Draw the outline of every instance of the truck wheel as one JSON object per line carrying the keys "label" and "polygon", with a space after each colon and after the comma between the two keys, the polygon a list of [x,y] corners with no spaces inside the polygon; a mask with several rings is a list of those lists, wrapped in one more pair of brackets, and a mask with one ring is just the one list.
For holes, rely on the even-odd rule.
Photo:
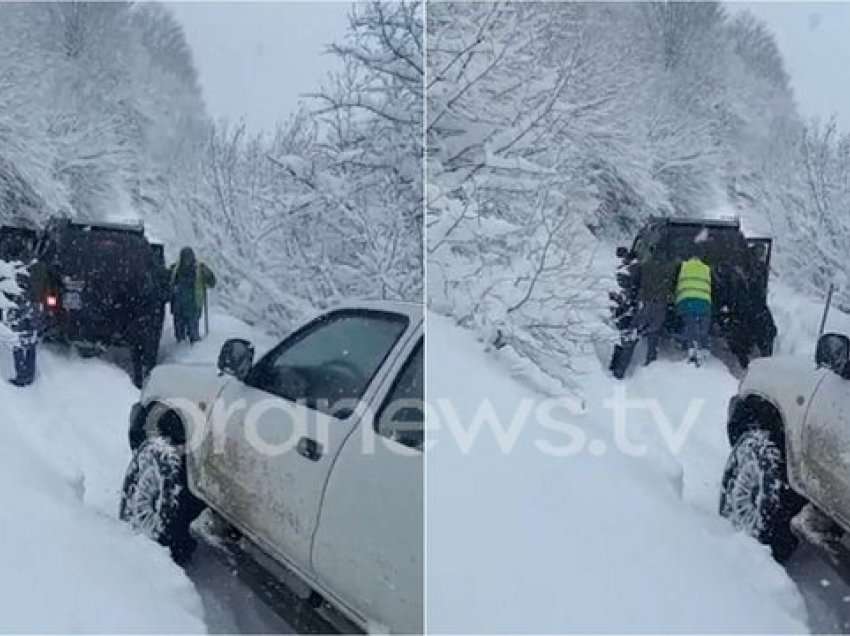
{"label": "truck wheel", "polygon": [[132,368],[132,382],[136,388],[141,390],[146,373],[141,349],[137,346],[131,346]]}
{"label": "truck wheel", "polygon": [[720,514],[730,520],[735,528],[742,530],[762,543],[770,546],[775,559],[781,563],[791,555],[797,544],[797,539],[791,532],[790,521],[802,508],[806,501],[788,486],[784,451],[768,430],[751,430],[744,433],[731,450],[723,476],[719,510]]}
{"label": "truck wheel", "polygon": [[729,334],[727,337],[727,344],[731,352],[735,357],[742,369],[747,369],[749,364],[752,347],[748,335],[737,328],[729,329]]}
{"label": "truck wheel", "polygon": [[188,491],[185,459],[175,446],[162,437],[154,437],[144,441],[134,452],[125,476],[118,516],[136,530],[170,549],[173,559],[180,565],[188,561],[196,544],[189,531],[190,524],[203,510],[203,504]]}
{"label": "truck wheel", "polygon": [[777,330],[770,310],[765,306],[758,316],[757,325],[754,336],[755,344],[758,348],[759,352],[762,357],[768,357],[773,355],[774,345],[775,339],[777,335]]}
{"label": "truck wheel", "polygon": [[149,340],[141,343],[131,346],[131,351],[133,371],[132,375],[134,384],[137,388],[141,388],[143,381],[154,367],[157,362],[159,342],[152,343]]}
{"label": "truck wheel", "polygon": [[776,335],[775,330],[760,341],[759,345],[759,349],[761,356],[765,357],[769,357],[773,355],[775,339]]}
{"label": "truck wheel", "polygon": [[609,369],[615,379],[623,379],[629,369],[635,348],[637,344],[637,340],[632,340],[619,343],[615,346],[609,366]]}

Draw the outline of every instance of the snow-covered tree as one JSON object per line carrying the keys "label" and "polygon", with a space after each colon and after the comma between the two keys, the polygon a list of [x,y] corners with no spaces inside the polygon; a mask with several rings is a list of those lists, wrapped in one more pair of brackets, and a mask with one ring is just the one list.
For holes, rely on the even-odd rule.
{"label": "snow-covered tree", "polygon": [[175,156],[187,161],[187,149],[195,148],[206,124],[200,92],[182,32],[170,13],[160,5],[134,5],[126,2],[104,3],[69,2],[49,4],[3,4],[0,9],[0,102],[4,105],[0,118],[0,134],[4,136],[0,199],[11,202],[2,209],[3,215],[23,214],[40,220],[52,213],[98,218],[125,213],[143,203],[153,184],[158,188],[173,172]]}
{"label": "snow-covered tree", "polygon": [[249,135],[243,125],[220,122],[209,130],[200,163],[199,178],[191,189],[173,192],[166,207],[180,240],[204,246],[203,257],[213,264],[222,283],[216,292],[227,307],[250,321],[263,322],[287,329],[310,308],[352,298],[422,299],[422,184],[423,6],[419,3],[373,3],[353,6],[346,36],[328,50],[340,58],[342,69],[295,114],[280,124],[274,134]]}
{"label": "snow-covered tree", "polygon": [[[588,344],[610,281],[596,282],[588,272],[589,255],[600,246],[609,251],[614,240],[631,238],[649,214],[703,216],[717,208],[736,209],[752,224],[775,238],[774,266],[789,282],[822,290],[829,274],[840,268],[840,248],[847,234],[843,220],[846,143],[829,127],[806,125],[800,120],[776,41],[764,25],[748,14],[733,15],[718,2],[584,3],[452,3],[428,5],[428,207],[429,299],[433,306],[508,342],[565,381],[571,350]],[[825,233],[838,239],[816,243]]]}

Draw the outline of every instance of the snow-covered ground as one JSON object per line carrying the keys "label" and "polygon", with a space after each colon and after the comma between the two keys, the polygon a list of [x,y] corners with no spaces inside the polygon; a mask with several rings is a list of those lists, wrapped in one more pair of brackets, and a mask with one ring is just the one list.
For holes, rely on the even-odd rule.
{"label": "snow-covered ground", "polygon": [[[763,546],[736,532],[716,512],[719,481],[728,450],[724,429],[726,404],[738,383],[717,359],[698,370],[675,360],[661,360],[619,384],[589,359],[584,366],[591,370],[579,380],[583,390],[582,402],[551,413],[557,422],[546,422],[533,410],[510,453],[502,451],[488,425],[468,452],[463,452],[450,429],[453,420],[468,430],[482,401],[488,400],[506,430],[524,404],[539,405],[545,394],[532,388],[547,382],[529,382],[530,370],[512,358],[509,349],[487,354],[472,333],[455,327],[449,319],[429,313],[428,385],[429,421],[436,444],[430,452],[427,475],[428,579],[440,583],[429,586],[427,607],[430,630],[458,632],[741,632],[782,633],[807,631],[807,605],[794,583]],[[647,444],[644,457],[626,456],[615,443],[615,417],[608,401],[624,390],[627,400],[650,399],[639,408],[628,409],[624,422],[629,442]],[[561,448],[574,441],[580,451],[561,457],[542,452],[539,442],[546,441]],[[676,452],[662,439],[663,431],[688,433]],[[567,425],[576,427],[569,435],[556,427]],[[801,330],[794,335],[795,342],[806,338]]]}
{"label": "snow-covered ground", "polygon": [[[196,344],[176,343],[173,334],[173,326],[170,314],[166,315],[166,324],[161,342],[159,358],[160,363],[180,362],[216,364],[221,347],[226,340],[233,338],[247,338],[255,347],[255,360],[282,339],[285,334],[274,337],[257,328],[252,327],[237,318],[221,313],[211,312],[210,333]],[[203,320],[199,331],[204,335]]]}
{"label": "snow-covered ground", "polygon": [[[567,373],[576,390],[556,382],[566,374],[547,361],[548,375],[509,348],[485,353],[488,330],[463,331],[442,315],[428,314],[428,422],[438,443],[429,455],[427,499],[429,581],[441,582],[428,588],[429,626],[436,631],[634,631],[735,632],[844,631],[850,626],[850,588],[810,550],[801,549],[785,571],[753,540],[736,534],[717,513],[719,483],[729,450],[725,432],[727,406],[742,373],[721,341],[706,365],[698,370],[684,363],[682,353],[668,350],[655,365],[640,367],[644,352],[639,346],[626,382],[614,381],[605,370],[612,349],[612,333],[602,322],[607,315],[607,290],[614,287],[615,245],[597,243],[587,278],[595,280],[598,299],[583,310],[583,328],[595,335],[593,346],[575,353]],[[468,454],[460,451],[449,426],[471,427],[482,400],[489,400],[489,410],[506,430],[524,402],[568,395],[581,396],[574,414],[559,413],[560,421],[578,428],[582,450],[567,457],[546,456],[534,443],[540,439],[563,445],[573,439],[538,417],[529,417],[511,453],[501,451],[487,425]],[[772,275],[769,301],[778,329],[775,353],[813,358],[824,299],[805,297]],[[616,419],[609,400],[645,401],[622,419],[629,438],[649,444],[645,457],[627,457],[613,444]],[[850,317],[833,309],[825,328],[850,334]],[[765,232],[760,218],[746,219],[751,232]],[[674,445],[679,432],[683,443],[673,451],[663,437],[665,429]],[[735,210],[718,209],[707,216],[730,216]],[[432,308],[439,312],[452,309],[434,301]],[[438,302],[440,286],[429,282]],[[475,280],[484,288],[490,280]]]}
{"label": "snow-covered ground", "polygon": [[[581,361],[582,400],[566,405],[576,412],[554,411],[553,417],[578,428],[571,433],[531,416],[509,452],[504,452],[487,426],[467,454],[456,444],[457,423],[468,429],[476,409],[486,398],[506,428],[517,411],[559,393],[556,385],[509,351],[487,352],[473,334],[432,313],[428,316],[429,422],[436,445],[428,454],[428,577],[428,615],[432,631],[806,632],[807,628],[836,632],[850,626],[850,589],[812,554],[802,549],[784,571],[760,544],[735,532],[716,513],[718,483],[728,449],[724,431],[726,402],[738,384],[723,364],[713,358],[700,370],[668,358],[636,371],[623,384],[610,379],[592,355]],[[133,533],[116,517],[120,487],[127,461],[126,416],[137,395],[117,354],[91,361],[48,347],[41,349],[38,382],[22,390],[0,382],[0,502],[0,607],[4,632],[282,632],[289,627],[240,581],[235,572],[203,546],[187,571],[175,566],[164,549]],[[771,302],[779,329],[777,352],[811,355],[823,306],[772,281]],[[195,346],[176,345],[168,325],[161,350],[162,361],[215,362],[221,343],[229,337],[249,337],[261,353],[277,340],[225,315],[213,315],[210,337]],[[625,421],[630,443],[648,445],[645,457],[630,457],[617,450],[610,403],[620,389],[628,400],[655,400],[629,412]],[[543,440],[560,447],[578,438],[582,451],[567,457],[550,456],[534,444]],[[826,328],[850,332],[850,317],[833,311]],[[675,452],[661,439],[665,428],[672,434],[688,432]]]}
{"label": "snow-covered ground", "polygon": [[170,559],[166,550],[134,533],[116,518],[121,482],[129,456],[126,435],[127,412],[138,395],[125,372],[103,361],[72,359],[45,349],[40,354],[40,377],[34,385],[21,390],[5,383],[0,384],[0,410],[3,416],[0,428],[0,576],[0,605],[4,632],[197,632],[205,630],[201,601],[193,585]]}
{"label": "snow-covered ground", "polygon": [[[770,285],[769,302],[778,330],[774,353],[808,356],[813,360],[818,331],[824,310],[825,298],[816,299],[797,294],[780,280],[771,280]],[[830,311],[825,326],[825,332],[834,331],[850,335],[850,315],[840,312],[833,306]]]}
{"label": "snow-covered ground", "polygon": [[[126,372],[114,364],[113,353],[102,360],[84,360],[55,348],[42,347],[39,356],[39,375],[34,385],[22,389],[0,382],[0,617],[0,630],[5,632],[104,633],[177,633],[215,631],[277,632],[287,629],[228,569],[202,552],[203,563],[190,566],[187,573],[172,562],[166,549],[134,533],[117,518],[120,489],[129,454],[126,436],[129,407],[139,397]],[[215,361],[221,343],[230,336],[252,337],[259,352],[273,343],[271,338],[229,317],[214,315],[210,337],[194,347],[175,345],[169,327],[163,337],[162,357],[166,360]]]}

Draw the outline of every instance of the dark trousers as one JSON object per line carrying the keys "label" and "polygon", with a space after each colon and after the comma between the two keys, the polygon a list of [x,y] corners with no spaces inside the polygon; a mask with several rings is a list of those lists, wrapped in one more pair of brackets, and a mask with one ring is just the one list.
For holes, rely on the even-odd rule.
{"label": "dark trousers", "polygon": [[176,340],[180,342],[186,339],[193,343],[200,340],[199,329],[200,316],[193,316],[187,317],[178,313],[173,315],[174,321],[174,328]]}
{"label": "dark trousers", "polygon": [[685,311],[680,313],[683,324],[683,337],[687,346],[691,348],[708,349],[711,320],[711,313],[698,313]]}
{"label": "dark trousers", "polygon": [[657,351],[660,335],[664,325],[667,309],[667,305],[666,301],[646,301],[641,303],[636,319],[636,327],[638,335],[645,338],[647,345],[647,350],[645,364],[649,364],[657,359]]}
{"label": "dark trousers", "polygon": [[32,383],[34,379],[36,371],[36,346],[33,342],[32,344],[17,346],[13,347],[13,355],[15,371],[15,377],[11,380],[13,384],[24,386]]}

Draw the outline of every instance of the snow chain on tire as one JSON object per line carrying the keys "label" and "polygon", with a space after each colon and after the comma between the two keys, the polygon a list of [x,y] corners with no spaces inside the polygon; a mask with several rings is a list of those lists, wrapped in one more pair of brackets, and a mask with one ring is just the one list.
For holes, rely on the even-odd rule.
{"label": "snow chain on tire", "polygon": [[146,440],[136,449],[126,472],[119,513],[120,518],[128,523],[137,531],[171,549],[172,555],[179,563],[186,560],[195,544],[189,534],[189,526],[200,511],[197,501],[187,489],[185,462],[179,450],[163,437],[154,437]]}
{"label": "snow chain on tire", "polygon": [[741,436],[730,453],[723,476],[719,510],[720,514],[729,519],[735,528],[742,530],[762,543],[770,546],[777,561],[783,561],[790,556],[797,544],[797,540],[791,532],[790,525],[791,518],[798,513],[804,504],[803,499],[788,486],[784,450],[768,430],[749,430]]}

